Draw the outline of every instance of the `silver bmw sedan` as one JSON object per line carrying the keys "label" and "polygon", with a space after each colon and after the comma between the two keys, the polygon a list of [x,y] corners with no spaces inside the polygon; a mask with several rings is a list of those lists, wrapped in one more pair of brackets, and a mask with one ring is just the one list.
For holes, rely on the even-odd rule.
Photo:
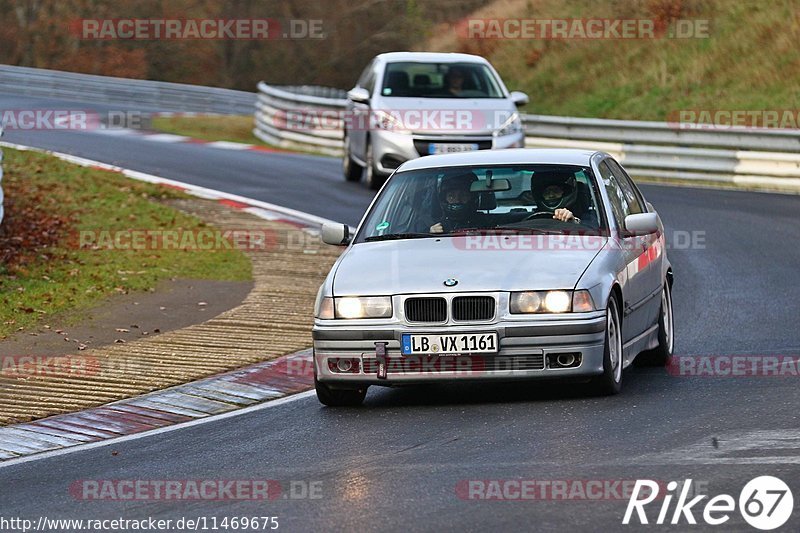
{"label": "silver bmw sedan", "polygon": [[353,236],[346,225],[330,224],[322,227],[323,242],[346,247],[319,290],[313,330],[315,384],[319,401],[329,406],[360,405],[369,386],[457,380],[562,379],[590,382],[599,394],[619,393],[624,369],[636,359],[649,364],[665,364],[673,351],[672,268],[667,258],[663,226],[659,216],[618,162],[606,153],[577,150],[539,150],[515,149],[429,156],[407,162],[400,166],[378,193]]}

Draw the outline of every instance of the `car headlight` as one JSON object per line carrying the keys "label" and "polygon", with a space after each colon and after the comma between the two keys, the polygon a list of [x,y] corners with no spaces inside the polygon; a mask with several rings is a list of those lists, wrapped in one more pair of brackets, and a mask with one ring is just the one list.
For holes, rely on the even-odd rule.
{"label": "car headlight", "polygon": [[498,137],[516,134],[522,131],[523,127],[519,114],[515,112],[494,132],[494,135]]}
{"label": "car headlight", "polygon": [[382,110],[375,110],[373,116],[374,126],[378,129],[395,132],[396,133],[409,133],[409,130],[404,125],[398,116],[389,112]]}
{"label": "car headlight", "polygon": [[553,290],[549,291],[531,291],[511,293],[509,309],[512,314],[556,313],[579,312],[588,312],[596,310],[593,301],[589,292],[585,290],[572,291],[562,290]]}
{"label": "car headlight", "polygon": [[392,316],[392,305],[390,297],[344,297],[342,298],[334,298],[334,317],[338,319],[383,318],[388,318]]}

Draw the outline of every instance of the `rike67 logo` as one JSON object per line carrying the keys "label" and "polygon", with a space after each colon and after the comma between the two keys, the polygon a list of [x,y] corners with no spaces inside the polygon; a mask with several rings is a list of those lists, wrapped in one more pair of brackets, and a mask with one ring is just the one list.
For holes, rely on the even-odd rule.
{"label": "rike67 logo", "polygon": [[[687,478],[679,489],[679,482],[672,481],[667,484],[665,493],[660,495],[660,489],[663,485],[651,480],[637,480],[621,523],[626,525],[632,523],[648,524],[652,517],[648,518],[645,507],[659,498],[661,504],[654,524],[698,524],[695,513],[701,514],[701,518],[706,524],[715,526],[725,524],[736,510],[737,502],[732,495],[722,494],[713,497],[701,504],[709,495],[699,495],[690,499],[692,480]],[[745,521],[753,527],[762,530],[773,530],[785,524],[791,516],[793,509],[793,496],[791,490],[781,479],[770,476],[760,476],[749,481],[740,492],[738,499],[738,509]],[[672,503],[677,495],[677,500],[673,508]]]}

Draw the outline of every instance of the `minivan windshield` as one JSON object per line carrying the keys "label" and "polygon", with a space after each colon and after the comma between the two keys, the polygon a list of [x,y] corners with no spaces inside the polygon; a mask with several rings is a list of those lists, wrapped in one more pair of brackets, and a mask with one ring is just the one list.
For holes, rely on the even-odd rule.
{"label": "minivan windshield", "polygon": [[[585,234],[597,234],[605,228],[599,206],[601,202],[590,168],[572,165],[532,164],[518,165],[467,166],[423,169],[396,173],[385,186],[363,223],[356,242],[456,235],[469,231],[505,231],[522,233]],[[567,221],[554,218],[556,210],[568,209],[575,218]],[[493,185],[486,184],[490,177]]]}
{"label": "minivan windshield", "polygon": [[504,94],[496,77],[487,65],[473,62],[447,63],[411,62],[393,62],[386,65],[380,94],[385,97],[451,98],[503,98]]}

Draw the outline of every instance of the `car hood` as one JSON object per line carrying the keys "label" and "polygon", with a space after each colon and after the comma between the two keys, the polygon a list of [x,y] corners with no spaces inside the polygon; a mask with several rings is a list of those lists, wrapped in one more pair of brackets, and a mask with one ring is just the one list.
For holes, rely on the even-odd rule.
{"label": "car hood", "polygon": [[[416,239],[363,243],[352,245],[342,257],[334,274],[333,296],[362,295],[385,295],[440,292],[503,291],[570,289],[574,287],[585,270],[606,243],[606,237],[594,237],[590,243],[578,237],[555,235],[521,235],[506,238],[502,236],[452,237]],[[458,284],[452,288],[445,287],[444,281],[451,278],[458,280]]]}
{"label": "car hood", "polygon": [[509,117],[518,110],[510,99],[502,98],[395,98],[385,99],[375,103],[375,109],[387,112],[395,116],[404,127],[417,134],[450,135],[475,135],[490,134],[504,124]]}

